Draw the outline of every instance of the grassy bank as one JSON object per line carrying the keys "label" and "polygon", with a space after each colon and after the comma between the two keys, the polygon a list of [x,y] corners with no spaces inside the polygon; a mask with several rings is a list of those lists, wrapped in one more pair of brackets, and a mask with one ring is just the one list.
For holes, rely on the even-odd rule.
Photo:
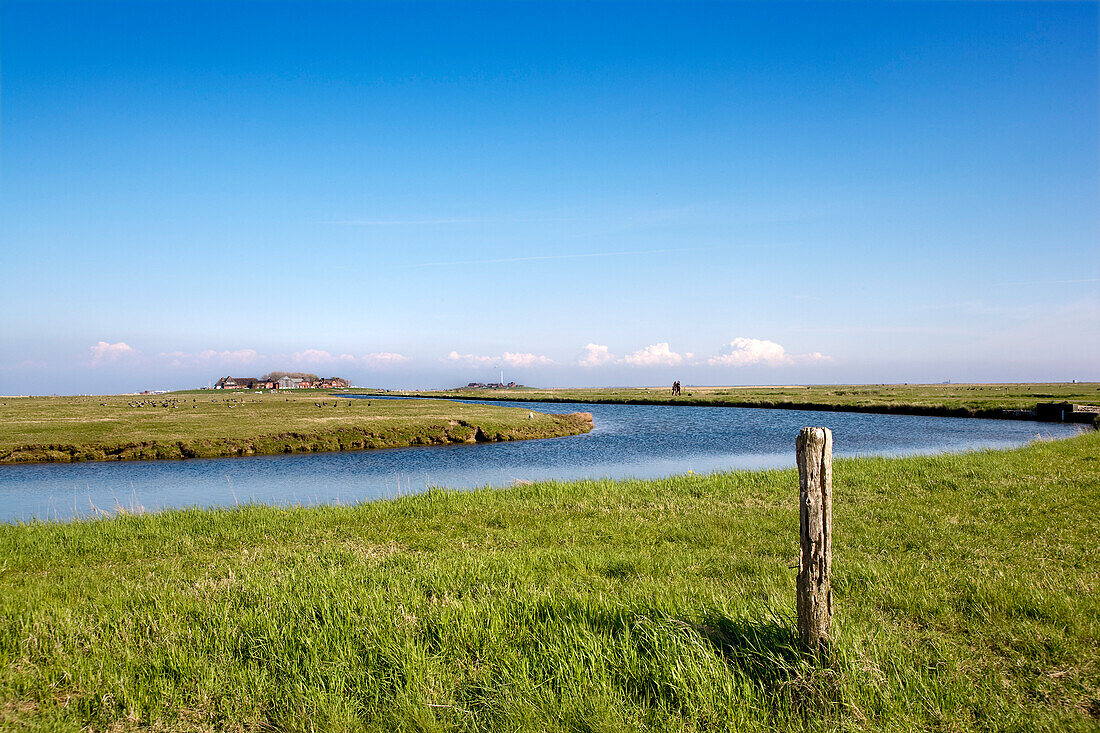
{"label": "grassy bank", "polygon": [[794,568],[798,543],[797,477],[793,471],[742,472],[651,481],[547,483],[469,492],[446,491],[353,507],[181,511],[87,522],[0,526],[0,728],[113,730],[867,730],[1097,730],[1100,711],[1100,433],[1008,451],[897,459],[848,459],[835,464],[835,645],[826,664],[809,663],[794,650]]}
{"label": "grassy bank", "polygon": [[72,397],[0,397],[0,462],[166,459],[345,450],[498,441],[567,436],[591,430],[590,415],[552,415],[490,405],[461,405],[435,400],[364,400],[333,397],[327,393],[300,391],[261,394],[249,391],[206,391],[163,395]]}
{"label": "grassy bank", "polygon": [[419,393],[425,396],[456,397],[505,401],[576,402],[596,403],[718,405],[740,407],[848,411],[928,415],[1001,418],[1015,416],[1005,411],[1033,411],[1038,403],[1063,402],[1100,405],[1100,383],[1018,383],[1020,384],[844,385],[718,387],[684,387],[681,396],[673,397],[669,388],[504,389],[464,389]]}

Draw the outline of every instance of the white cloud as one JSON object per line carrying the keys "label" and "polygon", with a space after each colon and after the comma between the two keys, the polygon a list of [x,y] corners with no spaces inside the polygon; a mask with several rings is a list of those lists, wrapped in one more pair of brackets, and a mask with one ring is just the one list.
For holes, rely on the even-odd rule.
{"label": "white cloud", "polygon": [[578,360],[578,365],[584,367],[595,367],[613,363],[617,358],[609,352],[609,346],[590,343],[584,347],[584,351]]}
{"label": "white cloud", "polygon": [[167,352],[160,352],[159,357],[169,360],[169,366],[199,365],[204,366],[222,365],[233,366],[247,366],[263,356],[253,349],[225,350],[220,351],[208,349],[198,352],[185,352],[178,350]]}
{"label": "white cloud", "polygon": [[663,342],[651,345],[625,356],[623,360],[628,364],[635,366],[648,366],[663,365],[672,366],[681,364],[685,359],[678,353],[671,351],[669,343]]}
{"label": "white cloud", "polygon": [[99,341],[90,348],[91,354],[90,360],[92,365],[94,366],[107,362],[113,362],[122,357],[131,356],[136,354],[137,350],[123,342],[120,342],[112,344],[104,341]]}
{"label": "white cloud", "polygon": [[789,365],[795,363],[792,358],[780,344],[772,341],[743,337],[739,337],[734,339],[716,355],[707,359],[707,364],[723,366],[745,366],[763,364],[774,366]]}
{"label": "white cloud", "polygon": [[719,354],[708,358],[705,363],[715,366],[751,366],[755,365],[786,366],[798,363],[807,363],[831,361],[831,358],[819,352],[797,355],[791,354],[781,345],[773,341],[738,336],[722,349]]}
{"label": "white cloud", "polygon": [[368,367],[385,367],[408,361],[408,357],[398,353],[388,352],[375,352],[357,356],[346,352],[335,356],[326,350],[314,349],[307,349],[300,352],[293,353],[291,358],[295,363],[316,366],[321,366],[337,364],[350,366],[361,365]]}
{"label": "white cloud", "polygon": [[387,352],[377,352],[363,355],[360,359],[365,365],[373,367],[382,367],[391,366],[409,361],[409,358],[399,353]]}
{"label": "white cloud", "polygon": [[240,365],[248,364],[253,362],[261,356],[255,349],[239,349],[234,351],[225,350],[218,352],[207,350],[200,353],[200,357],[207,360],[216,360],[225,363]]}
{"label": "white cloud", "polygon": [[292,360],[297,363],[312,364],[310,365],[329,364],[334,360],[330,352],[324,350],[312,349],[307,349],[301,352],[294,352],[292,355]]}
{"label": "white cloud", "polygon": [[456,351],[451,351],[444,360],[457,363],[461,363],[476,367],[498,366],[521,367],[527,367],[535,365],[547,365],[556,363],[547,356],[525,353],[505,352],[499,356],[487,356],[471,354],[460,354]]}
{"label": "white cloud", "polygon": [[488,366],[494,363],[494,357],[486,356],[480,356],[472,354],[459,354],[457,351],[453,350],[445,357],[445,361],[464,363],[473,366]]}
{"label": "white cloud", "polygon": [[536,355],[529,353],[520,353],[504,352],[501,358],[505,365],[516,367],[525,366],[529,366],[537,364],[541,365],[554,364],[555,362],[548,357],[541,355]]}

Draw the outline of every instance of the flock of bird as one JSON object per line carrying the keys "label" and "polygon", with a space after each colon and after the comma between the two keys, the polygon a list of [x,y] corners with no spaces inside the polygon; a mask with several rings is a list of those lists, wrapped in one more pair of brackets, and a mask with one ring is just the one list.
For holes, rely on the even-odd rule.
{"label": "flock of bird", "polygon": [[[176,398],[161,400],[141,400],[128,402],[128,406],[136,408],[143,407],[161,407],[171,409],[179,409],[181,406],[181,401]],[[105,402],[100,405],[107,405]]]}

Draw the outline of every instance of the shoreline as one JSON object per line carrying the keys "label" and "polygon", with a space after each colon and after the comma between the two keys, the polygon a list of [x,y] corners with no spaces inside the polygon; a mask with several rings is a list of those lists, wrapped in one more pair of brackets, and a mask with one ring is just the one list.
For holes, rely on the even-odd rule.
{"label": "shoreline", "polygon": [[[943,417],[990,419],[1081,424],[1100,429],[1100,413],[1072,413],[1072,403],[1038,403],[1035,409],[979,408],[902,404],[866,405],[787,401],[744,401],[705,399],[688,397],[676,398],[634,398],[530,396],[478,396],[463,394],[424,393],[406,395],[415,398],[457,399],[491,403],[524,402],[555,404],[613,404],[792,410]],[[1042,407],[1049,404],[1052,413],[1057,414],[1061,409],[1065,409],[1064,419],[1044,419]]]}
{"label": "shoreline", "polygon": [[[555,728],[563,709],[599,713],[609,729],[623,729],[658,713],[653,729],[675,728],[685,717],[709,722],[708,729],[802,729],[828,727],[832,709],[807,708],[805,693],[827,695],[845,710],[868,711],[852,730],[971,729],[978,708],[1040,730],[1093,730],[1096,720],[1097,529],[1088,517],[1100,490],[1094,458],[1100,436],[1089,433],[1067,440],[961,455],[844,458],[835,462],[833,591],[839,632],[825,662],[804,659],[796,650],[794,549],[799,539],[798,473],[793,469],[679,475],[657,480],[588,480],[431,492],[351,505],[185,508],[79,521],[0,525],[0,605],[14,631],[0,640],[0,655],[12,675],[0,695],[9,728],[115,728],[135,720],[130,700],[140,699],[143,728],[212,728],[230,719],[249,729],[292,729],[310,704],[324,720],[346,719],[348,728],[402,728],[435,714],[474,719],[479,729]],[[906,696],[919,683],[936,707]],[[978,675],[996,675],[994,684],[973,684]],[[541,697],[549,679],[560,691]]]}
{"label": "shoreline", "polygon": [[152,438],[130,437],[111,440],[73,441],[62,440],[10,443],[0,449],[0,465],[157,460],[182,460],[196,458],[225,458],[260,455],[272,455],[475,444],[569,437],[590,432],[594,426],[590,413],[554,414],[538,413],[537,420],[502,420],[492,416],[458,415],[436,416],[425,419],[412,418],[405,422],[387,421],[351,423],[319,430],[295,429],[293,423],[283,421],[282,429],[264,431],[261,424],[255,434],[236,429],[237,435],[205,435]]}

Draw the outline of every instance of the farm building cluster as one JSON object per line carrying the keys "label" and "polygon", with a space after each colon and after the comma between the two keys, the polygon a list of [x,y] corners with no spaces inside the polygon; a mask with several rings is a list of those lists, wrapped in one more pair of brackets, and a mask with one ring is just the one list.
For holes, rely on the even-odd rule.
{"label": "farm building cluster", "polygon": [[235,389],[291,389],[314,388],[324,389],[345,388],[350,386],[348,380],[339,377],[321,378],[314,380],[289,376],[284,376],[276,380],[272,379],[261,379],[249,377],[235,377],[227,376],[219,379],[215,384],[213,388],[226,390]]}

